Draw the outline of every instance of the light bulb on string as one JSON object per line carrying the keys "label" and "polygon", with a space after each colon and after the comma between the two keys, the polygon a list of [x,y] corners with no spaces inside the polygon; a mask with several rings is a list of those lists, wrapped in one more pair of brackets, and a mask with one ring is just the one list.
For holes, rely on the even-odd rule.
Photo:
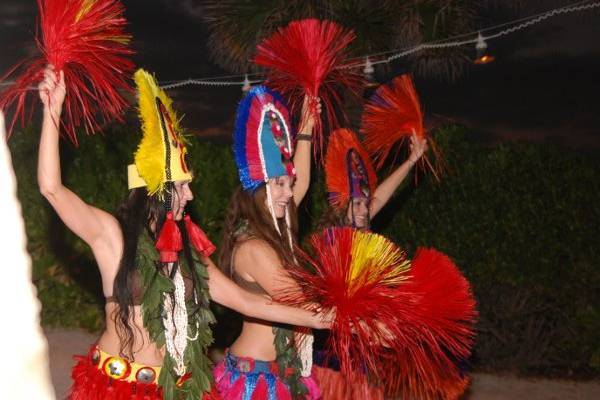
{"label": "light bulb on string", "polygon": [[368,56],[366,57],[365,58],[365,62],[363,72],[365,76],[366,79],[372,80],[374,71],[374,69],[373,65],[370,60]]}
{"label": "light bulb on string", "polygon": [[488,47],[487,43],[481,33],[478,33],[477,41],[475,46],[476,50],[476,57],[473,62],[478,65],[482,65],[487,64],[494,61],[496,58],[488,53]]}
{"label": "light bulb on string", "polygon": [[374,79],[374,67],[371,61],[368,56],[366,58],[365,56],[365,61],[363,71],[367,87],[373,87],[378,86],[378,84]]}
{"label": "light bulb on string", "polygon": [[251,85],[247,74],[245,74],[245,77],[243,82],[242,91],[245,92],[249,91],[251,89]]}

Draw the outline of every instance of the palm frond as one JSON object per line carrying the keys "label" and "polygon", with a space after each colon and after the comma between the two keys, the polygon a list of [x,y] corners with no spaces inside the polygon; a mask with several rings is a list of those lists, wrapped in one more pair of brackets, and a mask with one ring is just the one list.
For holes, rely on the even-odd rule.
{"label": "palm frond", "polygon": [[[286,25],[293,20],[307,18],[328,19],[354,31],[357,38],[350,47],[350,55],[355,57],[417,45],[424,42],[440,40],[473,31],[483,26],[492,14],[497,15],[502,9],[511,14],[531,5],[529,0],[384,0],[376,2],[365,0],[282,0],[261,1],[241,0],[205,0],[203,4],[203,17],[210,33],[208,43],[212,59],[225,69],[238,73],[248,72],[253,69],[250,62],[258,43],[277,29]],[[467,70],[470,61],[469,57],[472,48],[460,48],[427,50],[414,55],[405,60],[416,75],[454,81]]]}

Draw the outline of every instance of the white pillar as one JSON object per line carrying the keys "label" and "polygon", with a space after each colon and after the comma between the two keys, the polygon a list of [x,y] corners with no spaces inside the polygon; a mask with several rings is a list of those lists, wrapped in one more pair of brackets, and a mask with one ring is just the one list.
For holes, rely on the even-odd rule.
{"label": "white pillar", "polygon": [[36,295],[36,290],[31,280],[31,260],[26,248],[26,238],[24,225],[21,214],[21,207],[16,196],[16,180],[13,172],[10,154],[6,142],[4,116],[0,110],[0,254],[1,258],[0,279],[0,305],[3,309],[0,313],[0,345],[0,397],[6,399],[55,399],[54,391],[51,384],[49,369],[47,343],[41,329],[39,315],[41,307]]}

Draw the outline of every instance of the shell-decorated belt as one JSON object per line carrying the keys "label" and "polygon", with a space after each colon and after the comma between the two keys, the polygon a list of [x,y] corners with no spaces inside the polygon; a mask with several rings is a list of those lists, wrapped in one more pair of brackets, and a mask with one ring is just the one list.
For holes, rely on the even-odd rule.
{"label": "shell-decorated belt", "polygon": [[107,376],[113,379],[130,382],[136,382],[146,384],[157,384],[160,373],[161,367],[152,367],[130,361],[124,358],[106,353],[96,346],[90,352],[88,356],[92,364],[96,366]]}

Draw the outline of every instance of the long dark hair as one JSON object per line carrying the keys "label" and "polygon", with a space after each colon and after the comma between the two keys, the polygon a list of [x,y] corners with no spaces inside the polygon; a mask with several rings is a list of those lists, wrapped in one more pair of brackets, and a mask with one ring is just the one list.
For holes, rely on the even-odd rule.
{"label": "long dark hair", "polygon": [[[133,360],[134,328],[132,321],[131,308],[134,304],[134,274],[139,266],[136,263],[137,249],[140,236],[145,229],[152,239],[156,240],[155,232],[159,232],[166,218],[167,209],[164,201],[159,200],[156,196],[149,196],[145,187],[131,190],[127,198],[119,207],[116,213],[116,217],[120,225],[123,237],[123,252],[113,286],[113,297],[118,306],[114,311],[112,316],[120,342],[120,356],[126,357]],[[183,221],[177,221],[182,234],[184,259],[187,264],[193,286],[192,293],[197,293],[196,299],[202,302],[202,297],[196,291],[207,287],[197,275],[194,265],[186,229]],[[173,268],[169,272],[166,264],[160,263],[157,259],[156,273],[168,274],[171,279],[179,267],[179,262],[174,263]],[[197,308],[208,307],[208,304],[199,304]],[[176,194],[171,185],[170,192]]]}
{"label": "long dark hair", "polygon": [[[231,256],[235,246],[245,240],[253,238],[260,239],[266,242],[276,253],[284,266],[294,262],[293,249],[289,248],[290,239],[294,244],[297,231],[297,210],[292,198],[288,205],[288,211],[290,215],[290,230],[291,237],[288,236],[288,231],[284,217],[278,220],[280,235],[274,227],[272,218],[265,204],[266,198],[266,187],[263,185],[254,192],[246,191],[239,187],[235,191],[229,203],[228,210],[224,223],[223,238],[219,254],[219,266],[226,275],[231,276],[233,272]],[[248,235],[239,235],[240,224],[248,223]]]}

